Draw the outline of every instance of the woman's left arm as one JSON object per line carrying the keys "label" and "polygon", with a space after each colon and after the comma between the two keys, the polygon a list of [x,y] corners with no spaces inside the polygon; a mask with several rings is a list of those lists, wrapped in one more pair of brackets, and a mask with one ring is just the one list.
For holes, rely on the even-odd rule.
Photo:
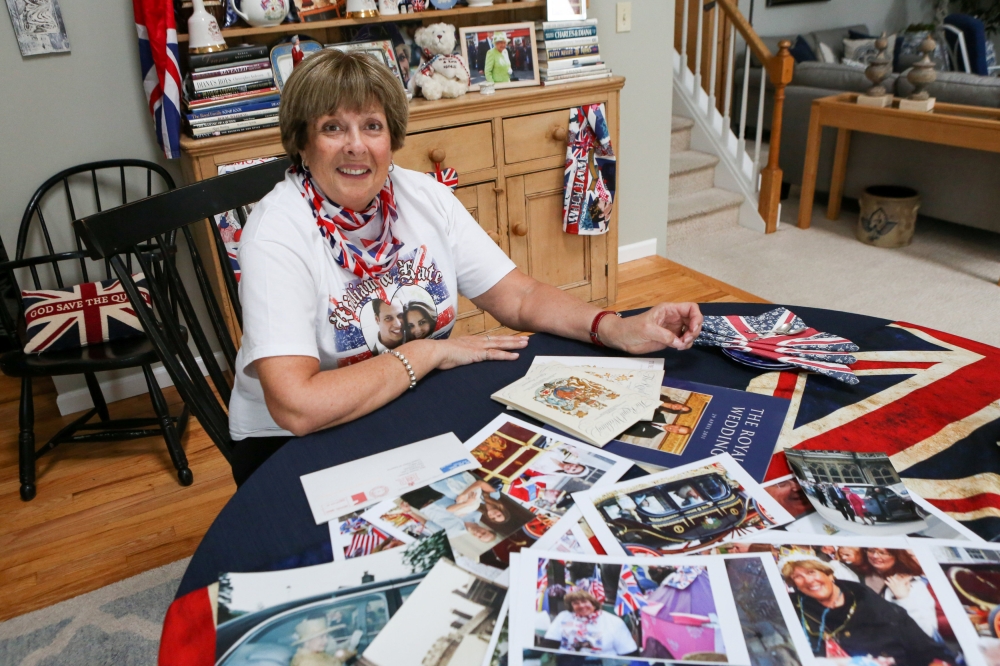
{"label": "woman's left arm", "polygon": [[[590,330],[594,319],[601,310],[570,295],[562,290],[534,279],[515,269],[484,293],[472,300],[477,307],[487,311],[505,326],[518,331],[546,332],[581,341],[590,341]],[[633,354],[651,353],[669,347],[680,350],[689,348],[699,334],[703,318],[696,303],[660,303],[641,315],[625,318],[606,316],[601,320],[597,334],[603,344]]]}

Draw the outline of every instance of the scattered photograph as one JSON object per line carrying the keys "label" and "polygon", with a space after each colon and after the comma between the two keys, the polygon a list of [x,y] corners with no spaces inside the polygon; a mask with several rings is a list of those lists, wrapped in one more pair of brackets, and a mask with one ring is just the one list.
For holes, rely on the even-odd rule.
{"label": "scattered photograph", "polygon": [[463,666],[482,663],[487,653],[506,593],[506,589],[460,568],[447,559],[440,559],[410,595],[407,603],[400,608],[363,653],[364,663],[376,666]]}
{"label": "scattered photograph", "polygon": [[439,559],[452,557],[447,539],[443,535],[398,549],[351,560],[289,570],[257,573],[227,573],[220,577],[217,604],[216,652],[219,666],[234,666],[248,664],[326,664],[343,663],[365,650]]}
{"label": "scattered photograph", "polygon": [[712,459],[711,464],[702,461],[638,479],[617,484],[609,488],[578,493],[574,497],[588,523],[603,547],[609,554],[651,556],[693,552],[792,521],[792,517],[769,495],[726,453]]}
{"label": "scattered photograph", "polygon": [[641,421],[625,431],[616,439],[630,444],[660,450],[677,455],[682,454],[711,400],[711,395],[673,388],[664,386],[660,388],[660,405],[656,408],[652,421]]}
{"label": "scattered photograph", "polygon": [[[554,558],[548,553],[523,552],[511,584],[518,587],[512,602],[511,615],[521,617],[511,629],[511,649],[550,653],[548,660],[539,655],[540,663],[589,663],[551,655],[644,659],[657,662],[749,663],[725,569],[722,558],[674,558],[658,561],[655,566],[625,558],[575,557],[571,559]],[[529,654],[522,652],[526,662]]]}
{"label": "scattered photograph", "polygon": [[948,544],[928,542],[928,549],[932,558],[937,562],[960,603],[969,624],[974,630],[980,653],[987,666],[1000,666],[1000,595],[1000,550],[995,546],[982,548],[956,543]]}
{"label": "scattered photograph", "polygon": [[859,453],[847,451],[825,451],[785,449],[788,466],[815,510],[823,519],[839,529],[862,535],[901,535],[920,532],[928,528],[924,513],[913,500],[888,457],[883,453]]}
{"label": "scattered photograph", "polygon": [[70,44],[58,0],[7,0],[7,7],[21,55],[25,57],[50,53],[70,52]]}
{"label": "scattered photograph", "polygon": [[770,495],[796,520],[814,512],[812,505],[793,475],[788,475],[763,484],[763,488]]}
{"label": "scattered photograph", "polygon": [[509,643],[509,608],[511,599],[511,595],[508,593],[505,598],[487,649],[488,661],[483,662],[484,666],[507,666],[508,661]]}
{"label": "scattered photograph", "polygon": [[[269,56],[276,85],[281,92],[294,68],[291,42],[283,42],[272,47]],[[299,45],[305,58],[322,50],[324,45],[314,40],[305,39],[300,41]]]}
{"label": "scattered photograph", "polygon": [[471,79],[469,91],[477,91],[481,83],[488,82],[494,83],[497,89],[525,86],[540,85],[536,48],[535,24],[531,22],[485,26],[459,27],[459,44],[462,56],[469,65]]}
{"label": "scattered photograph", "polygon": [[808,655],[810,651],[803,634],[796,629],[797,623],[793,608],[786,596],[782,594],[782,580],[773,560],[765,555],[750,555],[726,557],[724,561],[741,627],[749,655],[750,666],[799,666],[810,661],[801,655]]}
{"label": "scattered photograph", "polygon": [[963,651],[952,626],[940,603],[942,589],[933,589],[927,571],[904,539],[849,538],[827,539],[771,532],[751,539],[753,543],[727,544],[718,551],[770,552],[784,580],[785,587],[814,656],[829,659],[860,659],[902,666],[954,665],[966,663]]}
{"label": "scattered photograph", "polygon": [[369,523],[361,517],[363,510],[358,510],[329,522],[331,540],[334,559],[338,561],[365,556],[394,548],[403,545],[402,541],[391,537]]}

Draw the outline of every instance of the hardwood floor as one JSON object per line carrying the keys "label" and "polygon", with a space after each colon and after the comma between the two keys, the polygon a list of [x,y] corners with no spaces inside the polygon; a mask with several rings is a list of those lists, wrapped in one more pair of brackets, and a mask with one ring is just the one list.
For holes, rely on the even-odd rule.
{"label": "hardwood floor", "polygon": [[[0,415],[0,600],[0,621],[34,610],[191,555],[214,518],[236,489],[227,463],[193,417],[183,440],[195,483],[186,489],[178,484],[162,438],[84,445],[63,445],[38,460],[38,496],[29,503],[19,499],[17,448],[18,422],[18,381],[0,375]],[[619,299],[614,308],[629,309],[664,301],[731,302],[766,302],[759,298],[662,258],[650,257],[619,266]],[[44,442],[74,417],[60,417],[52,390],[39,392],[35,399],[36,440]],[[114,418],[153,414],[147,395],[141,395],[109,405]],[[180,400],[174,388],[163,391],[175,414],[180,408]]]}

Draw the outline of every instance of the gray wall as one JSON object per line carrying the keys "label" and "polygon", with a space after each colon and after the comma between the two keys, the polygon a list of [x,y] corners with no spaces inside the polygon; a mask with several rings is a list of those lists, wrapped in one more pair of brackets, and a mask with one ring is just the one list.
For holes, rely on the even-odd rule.
{"label": "gray wall", "polygon": [[591,0],[588,16],[598,18],[601,53],[616,75],[625,76],[627,80],[622,92],[619,145],[614,147],[620,156],[621,166],[618,172],[619,220],[619,246],[653,238],[657,239],[657,253],[665,257],[670,146],[670,122],[672,103],[672,38],[674,27],[674,2],[670,0],[632,0],[633,15],[631,32],[615,33],[615,3],[611,0]]}

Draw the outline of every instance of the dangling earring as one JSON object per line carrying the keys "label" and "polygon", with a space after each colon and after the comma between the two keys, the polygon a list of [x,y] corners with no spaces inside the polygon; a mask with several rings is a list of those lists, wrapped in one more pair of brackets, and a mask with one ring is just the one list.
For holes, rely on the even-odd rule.
{"label": "dangling earring", "polygon": [[388,172],[391,173],[393,172],[395,166],[394,163],[390,163],[390,168],[389,166]]}

